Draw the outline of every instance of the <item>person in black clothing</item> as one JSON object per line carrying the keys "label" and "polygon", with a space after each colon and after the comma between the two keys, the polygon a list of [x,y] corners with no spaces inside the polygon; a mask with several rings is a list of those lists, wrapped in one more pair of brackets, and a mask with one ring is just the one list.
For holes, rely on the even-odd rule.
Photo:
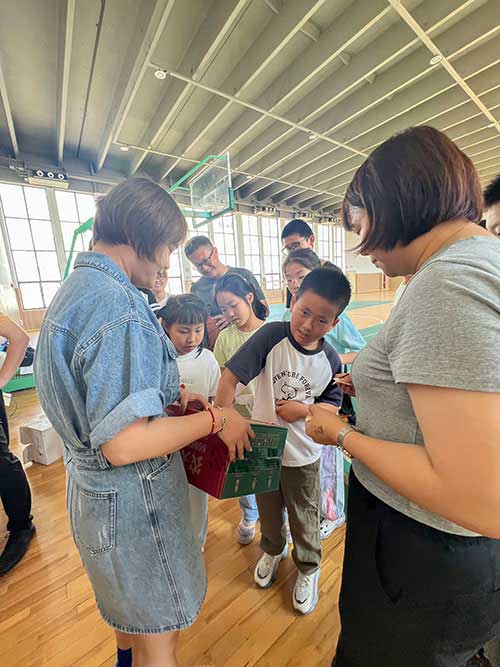
{"label": "person in black clothing", "polygon": [[14,374],[24,357],[29,340],[28,335],[14,322],[6,314],[0,313],[0,335],[8,339],[9,343],[5,359],[0,371],[0,495],[4,509],[8,519],[7,528],[9,535],[7,543],[0,557],[0,577],[6,574],[22,560],[35,533],[35,527],[32,522],[31,507],[31,494],[29,485],[21,461],[9,450],[9,428],[2,390]]}

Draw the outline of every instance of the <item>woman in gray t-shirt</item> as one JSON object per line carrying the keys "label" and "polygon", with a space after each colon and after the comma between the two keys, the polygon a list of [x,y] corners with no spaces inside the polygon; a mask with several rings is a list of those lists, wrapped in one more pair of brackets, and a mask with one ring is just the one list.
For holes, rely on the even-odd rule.
{"label": "woman in gray t-shirt", "polygon": [[360,353],[354,365],[348,392],[356,391],[359,400],[358,433],[329,412],[313,406],[308,422],[308,433],[319,442],[341,446],[354,457],[350,480],[345,555],[340,604],[342,628],[334,664],[338,667],[459,667],[489,662],[476,656],[486,641],[500,632],[500,289],[500,242],[474,223],[481,219],[482,197],[479,180],[471,161],[445,135],[430,127],[415,127],[391,138],[375,150],[357,172],[346,193],[343,209],[345,226],[360,236],[360,251],[389,276],[414,275],[378,336]]}

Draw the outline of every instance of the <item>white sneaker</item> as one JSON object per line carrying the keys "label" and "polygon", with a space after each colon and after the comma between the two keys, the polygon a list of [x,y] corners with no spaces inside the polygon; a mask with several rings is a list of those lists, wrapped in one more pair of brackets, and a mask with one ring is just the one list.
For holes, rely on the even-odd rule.
{"label": "white sneaker", "polygon": [[323,540],[327,539],[335,530],[337,526],[336,522],[330,520],[326,518],[321,518],[320,523],[320,539]]}
{"label": "white sneaker", "polygon": [[320,568],[312,574],[308,575],[299,572],[297,578],[293,593],[293,605],[296,610],[305,615],[311,613],[314,609],[318,601],[318,585],[320,573]]}
{"label": "white sneaker", "polygon": [[288,551],[288,546],[285,547],[282,553],[276,556],[272,556],[266,553],[264,553],[257,563],[254,573],[254,579],[257,585],[262,588],[268,588],[272,585],[276,578],[280,563],[282,559],[286,558]]}
{"label": "white sneaker", "polygon": [[242,517],[237,528],[237,540],[240,544],[245,545],[250,544],[254,540],[256,531],[256,522],[248,522]]}

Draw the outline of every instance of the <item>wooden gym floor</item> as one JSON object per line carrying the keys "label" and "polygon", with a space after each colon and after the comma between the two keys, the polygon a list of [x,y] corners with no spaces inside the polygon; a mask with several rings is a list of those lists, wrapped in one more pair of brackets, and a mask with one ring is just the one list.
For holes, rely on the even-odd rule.
{"label": "wooden gym floor", "polygon": [[[302,618],[294,612],[291,601],[296,572],[290,556],[282,563],[277,581],[268,591],[259,590],[253,582],[253,569],[260,555],[257,537],[253,544],[243,547],[236,542],[235,531],[240,515],[238,502],[234,499],[223,501],[209,500],[209,530],[205,553],[209,582],[208,595],[199,618],[190,629],[181,633],[179,660],[182,667],[209,665],[216,667],[324,667],[330,666],[339,631],[338,602],[343,551],[344,528],[340,528],[325,542],[318,606],[311,615]],[[8,667],[114,667],[115,649],[112,631],[101,619],[96,608],[92,591],[71,538],[65,504],[65,477],[63,463],[59,461],[48,467],[33,464],[27,471],[33,494],[33,513],[38,532],[25,558],[17,568],[0,580],[0,666]],[[390,311],[391,292],[354,298],[371,303],[365,307],[358,305],[348,313],[369,340]],[[16,393],[9,409],[12,449],[19,454],[18,426],[41,411],[35,389]],[[0,508],[1,549],[7,520]],[[385,302],[373,306],[374,301]]]}

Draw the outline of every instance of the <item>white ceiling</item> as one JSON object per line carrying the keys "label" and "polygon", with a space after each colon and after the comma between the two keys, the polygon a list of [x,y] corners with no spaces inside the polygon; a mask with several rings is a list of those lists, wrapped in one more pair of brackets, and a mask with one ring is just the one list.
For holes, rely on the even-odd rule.
{"label": "white ceiling", "polygon": [[[104,184],[140,172],[171,184],[207,154],[230,152],[236,196],[240,201],[276,204],[285,211],[310,210],[325,214],[337,208],[348,182],[367,154],[390,135],[410,125],[428,123],[446,132],[474,161],[485,185],[500,169],[500,0],[136,0],[0,0],[0,155],[32,163],[37,160],[65,167],[73,178]],[[162,81],[154,76],[157,68],[168,72]],[[442,56],[439,64],[429,64],[433,55]]]}

